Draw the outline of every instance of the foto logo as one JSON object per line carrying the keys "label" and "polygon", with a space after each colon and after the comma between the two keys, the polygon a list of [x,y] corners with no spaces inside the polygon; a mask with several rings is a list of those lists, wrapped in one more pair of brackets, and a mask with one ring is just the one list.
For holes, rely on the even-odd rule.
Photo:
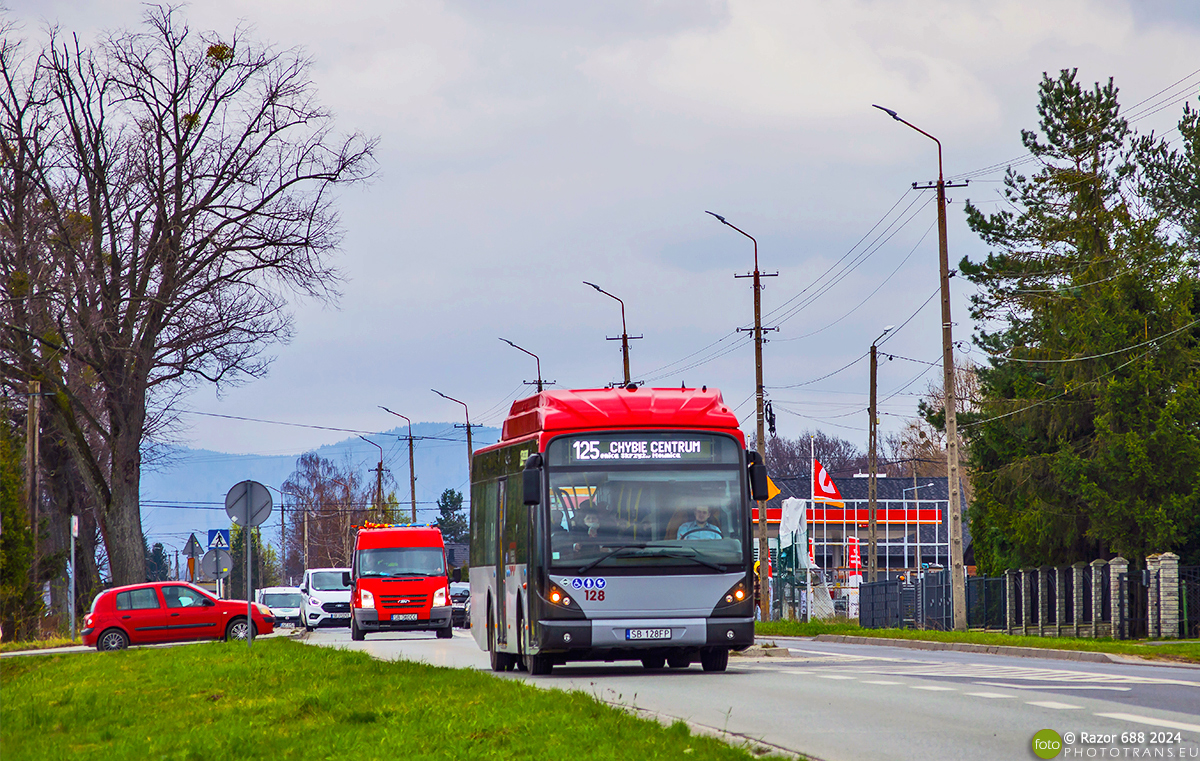
{"label": "foto logo", "polygon": [[1042,729],[1033,736],[1032,743],[1032,750],[1037,757],[1044,759],[1051,759],[1055,758],[1060,754],[1062,747],[1062,741],[1060,735],[1055,731],[1051,729]]}

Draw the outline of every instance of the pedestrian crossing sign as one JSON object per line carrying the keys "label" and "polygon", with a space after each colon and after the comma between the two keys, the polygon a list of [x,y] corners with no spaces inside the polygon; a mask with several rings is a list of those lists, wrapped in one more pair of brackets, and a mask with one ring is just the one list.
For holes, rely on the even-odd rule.
{"label": "pedestrian crossing sign", "polygon": [[208,545],[209,549],[221,549],[228,550],[230,546],[229,529],[210,529],[208,533],[209,537]]}

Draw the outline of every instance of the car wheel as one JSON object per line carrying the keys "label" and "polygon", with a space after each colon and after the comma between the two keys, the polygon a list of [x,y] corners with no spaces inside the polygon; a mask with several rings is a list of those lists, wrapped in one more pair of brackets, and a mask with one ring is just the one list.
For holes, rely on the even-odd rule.
{"label": "car wheel", "polygon": [[666,656],[660,655],[653,655],[651,656],[646,656],[641,658],[641,662],[644,668],[651,670],[658,670],[663,668],[666,664]]}
{"label": "car wheel", "polygon": [[365,633],[357,624],[356,619],[351,618],[350,629],[351,639],[354,641],[365,641]]}
{"label": "car wheel", "polygon": [[122,630],[113,628],[106,631],[97,639],[96,648],[99,651],[123,650],[129,646],[129,638]]}
{"label": "car wheel", "polygon": [[724,672],[727,667],[729,656],[729,649],[722,647],[714,647],[712,648],[705,648],[701,650],[700,658],[703,670],[707,672]]}
{"label": "car wheel", "polygon": [[226,641],[246,641],[248,634],[248,626],[245,617],[233,619],[226,627],[225,636]]}
{"label": "car wheel", "polygon": [[679,669],[688,668],[691,664],[692,659],[690,655],[684,652],[673,652],[666,657],[666,661],[670,668],[675,669]]}

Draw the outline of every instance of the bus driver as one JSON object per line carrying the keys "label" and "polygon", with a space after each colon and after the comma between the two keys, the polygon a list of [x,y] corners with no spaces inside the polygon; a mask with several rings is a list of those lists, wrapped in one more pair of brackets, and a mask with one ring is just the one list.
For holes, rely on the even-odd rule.
{"label": "bus driver", "polygon": [[680,540],[703,540],[722,539],[722,534],[720,527],[713,523],[709,523],[710,511],[708,507],[697,507],[694,514],[696,520],[686,522],[679,527],[676,538]]}

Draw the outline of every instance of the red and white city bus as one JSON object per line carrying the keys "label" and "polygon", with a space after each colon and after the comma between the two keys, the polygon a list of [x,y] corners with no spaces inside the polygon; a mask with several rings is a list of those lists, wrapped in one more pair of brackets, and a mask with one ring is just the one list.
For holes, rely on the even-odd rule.
{"label": "red and white city bus", "polygon": [[546,391],[513,403],[498,443],[474,453],[471,482],[471,624],[478,646],[489,652],[494,671],[523,668],[534,674],[548,674],[555,664],[591,660],[639,660],[647,669],[685,668],[698,659],[706,671],[724,671],[730,651],[747,648],[754,641],[753,558],[750,516],[752,498],[766,499],[766,471],[755,452],[748,452],[737,419],[716,390],[630,388]]}

